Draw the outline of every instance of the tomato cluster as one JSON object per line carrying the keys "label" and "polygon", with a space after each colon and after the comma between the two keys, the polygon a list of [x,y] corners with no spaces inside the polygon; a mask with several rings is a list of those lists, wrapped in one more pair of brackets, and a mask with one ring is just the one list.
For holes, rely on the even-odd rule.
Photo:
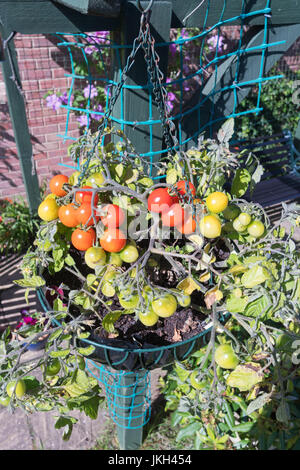
{"label": "tomato cluster", "polygon": [[[75,201],[58,206],[57,198],[61,198],[67,195],[71,185],[77,184],[79,175],[75,172],[70,178],[62,174],[53,176],[49,184],[51,192],[40,205],[38,209],[38,214],[42,220],[49,222],[58,218],[64,226],[76,229],[72,232],[71,241],[74,247],[81,251],[85,251],[92,247],[96,242],[96,232],[94,226],[100,219],[105,228],[103,235],[100,237],[99,242],[102,248],[107,252],[119,252],[126,246],[126,236],[119,227],[125,222],[125,213],[117,204],[106,204],[102,207],[98,208],[99,197],[96,191],[89,185],[84,185],[75,192]],[[103,173],[93,173],[86,182],[100,186],[104,181]]]}
{"label": "tomato cluster", "polygon": [[241,212],[237,206],[233,205],[229,205],[226,210],[223,214],[225,218],[233,225],[228,228],[232,228],[237,232],[243,235],[250,235],[255,238],[260,238],[265,232],[265,228],[264,224],[260,220],[256,218],[252,218],[250,214],[245,212]]}
{"label": "tomato cluster", "polygon": [[[185,235],[189,235],[196,232],[198,223],[200,233],[207,238],[215,238],[221,235],[221,223],[217,214],[225,210],[228,204],[228,198],[226,194],[221,192],[215,192],[209,195],[205,202],[195,198],[196,194],[196,188],[192,183],[181,180],[176,183],[175,188],[176,196],[171,195],[168,188],[158,188],[152,191],[148,198],[148,207],[149,211],[159,213],[161,216],[162,225],[168,227],[173,227],[181,233]],[[196,210],[199,203],[202,211]],[[202,215],[206,212],[210,212],[210,214]],[[192,196],[192,201],[189,200]]]}

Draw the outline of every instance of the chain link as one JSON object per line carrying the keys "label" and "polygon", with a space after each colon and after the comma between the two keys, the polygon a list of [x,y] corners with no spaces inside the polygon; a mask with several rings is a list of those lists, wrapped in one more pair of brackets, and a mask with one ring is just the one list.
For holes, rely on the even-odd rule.
{"label": "chain link", "polygon": [[150,30],[150,23],[151,7],[142,12],[140,23],[140,28],[138,36],[134,39],[132,50],[127,59],[126,65],[122,71],[120,80],[114,92],[110,97],[107,109],[105,113],[102,121],[97,130],[97,134],[92,147],[88,153],[86,161],[82,168],[81,174],[78,179],[78,185],[79,187],[85,175],[92,157],[99,143],[101,136],[112,113],[115,104],[121,92],[122,88],[128,77],[128,74],[134,63],[138,50],[143,49],[148,72],[153,89],[153,93],[155,101],[159,110],[160,117],[163,127],[163,136],[167,146],[170,150],[174,152],[174,148],[178,147],[178,140],[176,134],[176,126],[170,119],[169,112],[167,106],[167,90],[162,86],[164,76],[159,67],[159,56],[155,50],[155,41]]}

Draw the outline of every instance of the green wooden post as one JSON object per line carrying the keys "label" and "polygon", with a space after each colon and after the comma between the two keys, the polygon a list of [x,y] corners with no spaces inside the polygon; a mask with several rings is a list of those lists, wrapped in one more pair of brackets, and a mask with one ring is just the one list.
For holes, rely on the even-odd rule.
{"label": "green wooden post", "polygon": [[147,392],[147,371],[141,371],[130,374],[126,373],[121,375],[119,385],[117,389],[118,395],[116,402],[116,411],[118,415],[117,421],[121,424],[117,428],[118,438],[121,451],[122,450],[136,450],[141,447],[143,435],[143,425],[145,421],[144,415],[145,409],[145,400]]}
{"label": "green wooden post", "polygon": [[[20,163],[22,173],[29,207],[32,212],[36,211],[40,201],[40,194],[38,180],[33,161],[33,154],[31,140],[27,122],[24,97],[20,92],[17,84],[21,85],[16,53],[12,38],[4,49],[4,60],[2,63],[2,70],[5,83],[9,109]],[[4,29],[0,24],[0,34],[5,41],[9,37],[10,32]],[[11,78],[14,76],[16,81]]]}

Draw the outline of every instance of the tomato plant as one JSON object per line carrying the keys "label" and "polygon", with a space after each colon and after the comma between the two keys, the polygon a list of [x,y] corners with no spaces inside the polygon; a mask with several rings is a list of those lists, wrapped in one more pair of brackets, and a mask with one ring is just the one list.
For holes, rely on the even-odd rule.
{"label": "tomato plant", "polygon": [[[249,169],[241,166],[239,157],[231,153],[229,143],[233,130],[231,120],[220,131],[215,139],[199,139],[198,146],[180,154],[175,154],[157,163],[157,174],[165,183],[155,183],[147,171],[147,162],[141,159],[122,132],[106,129],[97,152],[91,154],[95,136],[88,134],[72,146],[73,156],[80,159],[80,173],[74,176],[75,187],[70,181],[63,186],[67,194],[58,197],[52,194],[42,202],[50,211],[38,211],[44,218],[31,248],[23,259],[21,267],[23,278],[15,282],[26,289],[41,288],[50,294],[51,309],[32,326],[22,327],[28,342],[32,333],[49,336],[45,358],[37,364],[44,367],[43,381],[35,385],[16,353],[0,355],[0,396],[9,407],[19,406],[29,409],[37,406],[59,410],[67,424],[71,422],[66,416],[68,407],[95,415],[99,400],[99,387],[85,371],[81,355],[96,357],[95,346],[81,342],[90,336],[112,343],[120,339],[136,349],[150,340],[157,348],[187,341],[187,351],[196,345],[193,338],[203,333],[203,342],[199,350],[166,378],[167,407],[174,411],[179,443],[184,434],[193,433],[195,448],[241,448],[259,441],[252,436],[250,426],[268,426],[276,420],[291,432],[290,445],[294,445],[291,421],[297,386],[299,375],[291,345],[299,339],[299,306],[300,294],[299,271],[299,251],[292,232],[299,221],[298,205],[284,206],[280,220],[273,225],[262,207],[242,198],[249,185],[253,186],[262,170],[254,156],[249,155]],[[25,378],[26,392],[22,400],[6,394],[7,383]],[[8,335],[2,340],[8,350],[17,351],[19,347]],[[82,209],[76,226],[72,217]],[[276,340],[285,333],[291,341]],[[85,226],[92,214],[96,215],[91,225]],[[123,137],[118,146],[112,136]],[[293,228],[288,232],[284,227],[287,221]],[[45,373],[51,364],[54,375]],[[185,409],[184,417],[176,408]],[[247,443],[243,442],[243,433],[247,434]]]}

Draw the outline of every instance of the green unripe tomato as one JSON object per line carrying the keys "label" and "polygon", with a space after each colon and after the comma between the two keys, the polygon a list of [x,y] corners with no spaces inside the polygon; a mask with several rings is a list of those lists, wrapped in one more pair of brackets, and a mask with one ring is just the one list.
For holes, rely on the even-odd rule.
{"label": "green unripe tomato", "polygon": [[[12,396],[14,392],[18,399],[19,398],[23,397],[26,391],[26,385],[24,381],[24,380],[21,379],[17,381],[12,381],[7,384],[6,391],[9,397],[13,397]],[[15,393],[14,391],[15,389]]]}
{"label": "green unripe tomato", "polygon": [[246,231],[247,229],[247,227],[240,222],[239,218],[236,218],[233,222],[233,227],[237,232],[242,233]]}
{"label": "green unripe tomato", "polygon": [[219,219],[214,215],[208,215],[203,217],[200,221],[199,227],[202,235],[207,238],[215,238],[220,236],[221,232],[221,224]]}
{"label": "green unripe tomato", "polygon": [[155,313],[159,316],[165,318],[172,316],[175,312],[177,308],[177,302],[176,298],[172,295],[171,294],[167,294],[167,295],[158,298],[154,300],[153,300],[151,305],[154,312]]}
{"label": "green unripe tomato", "polygon": [[98,266],[104,266],[106,263],[106,253],[104,249],[100,247],[91,247],[86,250],[84,257],[86,263],[91,269],[95,269],[97,265]]}
{"label": "green unripe tomato", "polygon": [[182,293],[178,294],[178,291],[176,296],[178,304],[183,307],[188,307],[191,303],[191,296],[187,294]]}
{"label": "green unripe tomato", "polygon": [[149,310],[143,313],[139,313],[138,316],[140,321],[146,326],[152,326],[156,324],[159,318],[159,316],[154,312],[152,308],[149,309]]}
{"label": "green unripe tomato", "polygon": [[55,358],[49,362],[46,367],[46,376],[53,376],[57,375],[61,368],[61,366],[60,362],[58,358]]}
{"label": "green unripe tomato", "polygon": [[108,259],[108,264],[115,266],[120,267],[122,266],[123,262],[121,258],[119,253],[110,252]]}
{"label": "green unripe tomato", "polygon": [[256,238],[258,238],[262,236],[265,231],[265,227],[263,223],[259,220],[253,220],[247,228],[248,234]]}
{"label": "green unripe tomato", "polygon": [[107,281],[104,281],[101,287],[101,291],[103,295],[105,295],[107,297],[114,297],[115,293],[115,289],[111,283]]}
{"label": "green unripe tomato", "polygon": [[102,186],[105,181],[105,177],[104,176],[101,172],[96,172],[98,173],[92,173],[94,174],[90,175],[85,184],[88,186],[95,187],[95,186],[100,187]]}
{"label": "green unripe tomato", "polygon": [[243,212],[239,214],[238,219],[242,225],[247,226],[250,224],[251,220],[251,216],[248,214]]}
{"label": "green unripe tomato", "polygon": [[120,293],[118,297],[120,305],[125,309],[132,309],[136,308],[139,302],[139,296],[136,294],[130,293],[132,292],[128,289],[125,289]]}
{"label": "green unripe tomato", "polygon": [[238,217],[240,211],[239,207],[233,204],[229,204],[225,210],[223,212],[223,216],[224,216],[226,220],[231,221]]}
{"label": "green unripe tomato", "polygon": [[77,171],[73,172],[71,176],[69,178],[68,182],[69,184],[74,186],[75,185],[78,183],[78,180],[80,176],[80,171]]}
{"label": "green unripe tomato", "polygon": [[231,346],[227,344],[225,344],[217,347],[215,351],[215,360],[216,362],[221,368],[226,369],[235,369],[239,362],[238,358],[234,352]]}
{"label": "green unripe tomato", "polygon": [[5,396],[0,397],[0,405],[4,406],[8,406],[10,402],[10,397],[7,395]]}
{"label": "green unripe tomato", "polygon": [[139,255],[137,248],[134,245],[128,244],[124,247],[124,249],[120,251],[119,255],[120,255],[121,260],[127,263],[132,263],[134,262],[138,259]]}

